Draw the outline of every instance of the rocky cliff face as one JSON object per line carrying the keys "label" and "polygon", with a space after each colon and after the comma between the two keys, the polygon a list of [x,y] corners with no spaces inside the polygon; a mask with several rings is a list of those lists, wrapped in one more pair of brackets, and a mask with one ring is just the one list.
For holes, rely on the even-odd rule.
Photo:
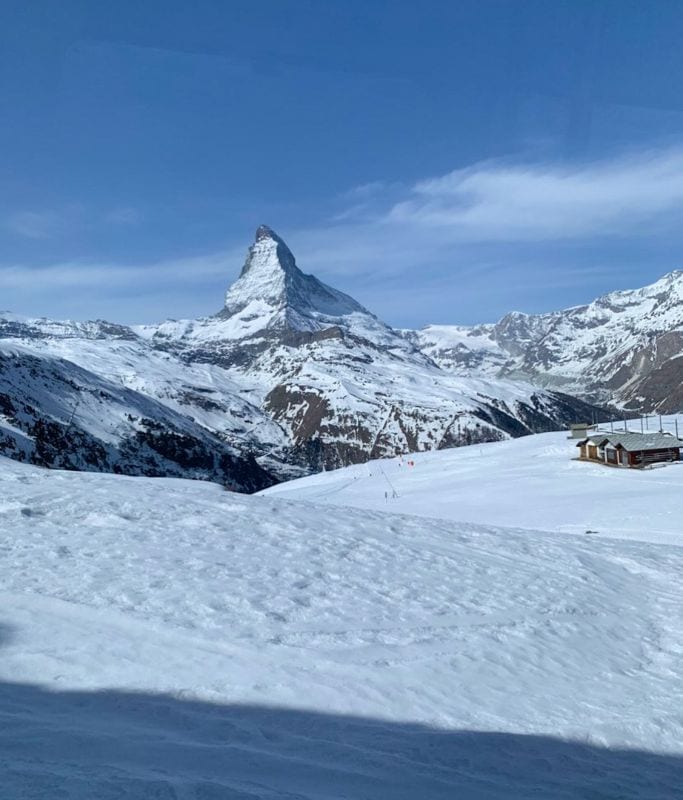
{"label": "rocky cliff face", "polygon": [[[142,474],[178,475],[219,480],[236,489],[250,491],[273,481],[313,471],[416,450],[449,447],[554,429],[592,414],[594,408],[565,394],[541,389],[528,381],[503,379],[494,374],[508,368],[510,356],[486,325],[477,332],[481,348],[468,348],[459,340],[450,350],[472,360],[464,375],[452,374],[453,361],[422,347],[421,334],[401,335],[349,297],[301,271],[285,242],[268,227],[260,227],[240,275],[227,294],[224,308],[212,317],[133,328],[99,321],[83,323],[26,320],[5,315],[0,321],[0,452],[49,465]],[[459,329],[459,338],[471,342],[470,331]],[[535,322],[525,336],[535,341]],[[506,327],[510,341],[515,338],[510,324]]]}
{"label": "rocky cliff face", "polygon": [[676,270],[649,286],[635,290],[610,293],[587,305],[541,315],[508,314],[497,323],[469,328],[460,326],[429,326],[419,331],[404,332],[407,338],[431,357],[443,369],[455,374],[524,379],[549,388],[562,390],[596,403],[613,403],[632,411],[668,413],[680,411],[683,398],[683,272]]}

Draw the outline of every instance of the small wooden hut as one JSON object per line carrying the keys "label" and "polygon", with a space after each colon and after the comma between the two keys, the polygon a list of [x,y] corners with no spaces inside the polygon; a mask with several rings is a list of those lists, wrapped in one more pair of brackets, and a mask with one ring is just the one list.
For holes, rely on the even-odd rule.
{"label": "small wooden hut", "polygon": [[603,432],[599,430],[576,444],[579,449],[579,459],[614,466],[641,468],[652,464],[679,461],[683,442],[670,433]]}

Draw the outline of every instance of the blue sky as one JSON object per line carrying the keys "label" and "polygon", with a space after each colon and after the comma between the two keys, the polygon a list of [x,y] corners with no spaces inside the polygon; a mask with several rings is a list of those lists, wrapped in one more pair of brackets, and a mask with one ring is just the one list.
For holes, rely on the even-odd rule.
{"label": "blue sky", "polygon": [[211,313],[220,307],[224,290],[237,275],[257,224],[268,223],[288,241],[302,269],[350,293],[392,325],[490,321],[513,309],[534,312],[578,304],[611,289],[643,285],[683,265],[683,16],[679,2],[616,0],[484,0],[451,2],[195,0],[0,2],[0,307],[22,314],[138,322]]}

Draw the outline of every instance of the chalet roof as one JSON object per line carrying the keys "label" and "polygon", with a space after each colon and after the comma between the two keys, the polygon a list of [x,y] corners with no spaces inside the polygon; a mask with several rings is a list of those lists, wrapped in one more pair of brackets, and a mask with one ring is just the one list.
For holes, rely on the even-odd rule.
{"label": "chalet roof", "polygon": [[590,442],[597,444],[609,443],[614,447],[620,446],[628,452],[632,452],[664,449],[683,448],[683,442],[672,434],[657,432],[643,434],[634,432],[609,432],[597,431],[587,438],[579,442],[577,446]]}

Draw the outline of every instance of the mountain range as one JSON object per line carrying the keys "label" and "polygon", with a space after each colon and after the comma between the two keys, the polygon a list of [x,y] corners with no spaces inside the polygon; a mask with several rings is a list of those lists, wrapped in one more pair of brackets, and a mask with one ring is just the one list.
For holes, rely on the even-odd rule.
{"label": "mountain range", "polygon": [[429,326],[419,331],[399,331],[387,325],[352,298],[300,270],[286,243],[267,226],[260,226],[237,281],[228,289],[223,308],[212,316],[190,320],[169,320],[157,325],[127,326],[103,321],[61,322],[0,314],[0,452],[18,459],[55,467],[211,479],[238,491],[251,491],[310,472],[418,450],[445,448],[550,430],[603,413],[604,404],[616,402],[627,408],[670,408],[680,391],[676,378],[677,354],[682,352],[683,273],[673,273],[647,289],[614,293],[583,307],[537,316],[511,313],[495,324],[473,327]]}
{"label": "mountain range", "polygon": [[649,286],[634,290],[611,292],[588,304],[550,313],[532,315],[515,312],[506,315],[498,323],[475,326],[428,326],[419,331],[407,331],[403,334],[444,369],[455,374],[522,379],[542,386],[567,392],[599,404],[606,403],[637,413],[674,413],[680,411],[683,399],[683,271],[673,271]]}

